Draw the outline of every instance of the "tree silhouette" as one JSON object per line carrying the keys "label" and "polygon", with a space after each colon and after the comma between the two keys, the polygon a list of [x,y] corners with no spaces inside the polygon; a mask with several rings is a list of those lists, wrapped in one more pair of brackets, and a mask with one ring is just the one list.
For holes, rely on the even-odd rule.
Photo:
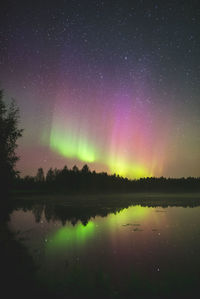
{"label": "tree silhouette", "polygon": [[81,171],[82,173],[87,174],[90,172],[89,168],[87,164],[86,164],[82,167]]}
{"label": "tree silhouette", "polygon": [[45,178],[43,168],[38,168],[38,170],[36,176],[36,181],[41,183],[45,181]]}
{"label": "tree silhouette", "polygon": [[36,177],[31,177],[17,178],[15,181],[15,185],[16,189],[35,190],[49,192],[64,192],[65,194],[86,193],[91,193],[95,194],[100,193],[121,193],[144,192],[200,192],[200,178],[195,178],[191,177],[187,178],[166,178],[162,177],[158,178],[154,177],[141,178],[136,180],[131,180],[127,178],[120,177],[119,175],[110,175],[105,172],[98,173],[94,171],[91,172],[88,166],[84,165],[80,171],[75,165],[72,169],[68,169],[66,165],[62,170],[49,168],[45,179],[44,173],[42,168],[39,169]]}
{"label": "tree silhouette", "polygon": [[3,100],[3,92],[4,91],[0,90],[0,180],[2,184],[2,187],[6,190],[10,189],[12,180],[18,173],[15,169],[15,165],[19,158],[16,154],[17,143],[17,139],[22,136],[22,129],[18,129],[19,111],[13,100],[7,108]]}
{"label": "tree silhouette", "polygon": [[72,170],[74,173],[78,173],[79,171],[78,167],[76,165],[75,164],[72,169]]}
{"label": "tree silhouette", "polygon": [[46,182],[50,182],[50,183],[54,181],[55,178],[53,169],[51,168],[50,168],[47,173],[46,176]]}

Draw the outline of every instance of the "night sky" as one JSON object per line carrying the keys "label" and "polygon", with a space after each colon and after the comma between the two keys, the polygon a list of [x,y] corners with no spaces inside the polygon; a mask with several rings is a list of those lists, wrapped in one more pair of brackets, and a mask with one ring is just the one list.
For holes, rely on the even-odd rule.
{"label": "night sky", "polygon": [[152,176],[181,177],[200,176],[200,2],[195,0],[181,1],[125,1],[112,0],[106,1],[67,1],[62,0],[52,1],[13,1],[1,1],[0,20],[0,83],[5,92],[5,99],[15,98],[20,110],[20,127],[24,128],[23,136],[19,141],[18,152],[21,158],[17,166],[23,175],[34,175],[38,167],[43,167],[45,171],[51,167],[63,168],[65,164],[70,168],[75,164],[81,168],[86,162],[91,170],[105,171],[133,178]]}

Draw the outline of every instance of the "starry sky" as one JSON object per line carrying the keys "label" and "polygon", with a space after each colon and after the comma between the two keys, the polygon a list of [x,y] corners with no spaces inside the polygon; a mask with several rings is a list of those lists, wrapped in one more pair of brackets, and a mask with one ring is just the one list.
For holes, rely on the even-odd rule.
{"label": "starry sky", "polygon": [[20,125],[24,130],[23,136],[19,141],[18,153],[21,158],[17,165],[22,175],[34,175],[38,167],[43,167],[45,171],[51,167],[61,168],[66,164],[70,169],[75,163],[80,169],[86,162],[91,170],[104,171],[130,178],[154,176],[177,177],[200,176],[200,4],[198,0],[183,1],[119,0],[100,1],[96,0],[23,1],[3,0],[1,4],[0,19],[0,83],[5,92],[5,99],[7,103],[13,97],[20,109]]}

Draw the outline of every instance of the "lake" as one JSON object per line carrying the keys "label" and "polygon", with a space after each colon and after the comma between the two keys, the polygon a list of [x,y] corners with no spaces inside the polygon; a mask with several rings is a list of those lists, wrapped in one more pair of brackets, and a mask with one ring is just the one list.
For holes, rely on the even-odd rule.
{"label": "lake", "polygon": [[32,257],[37,268],[36,276],[38,284],[56,296],[65,297],[67,293],[71,298],[91,297],[96,298],[144,298],[155,297],[164,298],[191,297],[198,290],[200,275],[200,207],[155,207],[135,205],[128,208],[106,209],[84,211],[80,209],[65,205],[44,205],[36,204],[26,208],[20,208],[13,211],[10,218],[9,227],[11,231],[15,232],[17,241],[23,243]]}

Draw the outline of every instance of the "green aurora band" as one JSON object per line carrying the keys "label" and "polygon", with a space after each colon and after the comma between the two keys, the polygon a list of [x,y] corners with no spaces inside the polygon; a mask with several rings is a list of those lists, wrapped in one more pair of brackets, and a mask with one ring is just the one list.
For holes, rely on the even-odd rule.
{"label": "green aurora band", "polygon": [[89,144],[89,143],[86,138],[85,139],[82,135],[78,140],[73,134],[69,132],[64,134],[66,135],[64,137],[63,134],[59,134],[59,132],[55,132],[54,129],[51,133],[50,138],[50,145],[51,149],[57,152],[61,155],[65,157],[72,158],[76,158],[80,160],[81,161],[88,162],[90,163],[96,161],[97,157],[96,152],[93,146]]}
{"label": "green aurora band", "polygon": [[[99,97],[96,102],[89,98],[86,106],[80,99],[74,102],[74,98],[67,95],[65,96],[57,97],[51,124],[49,138],[45,133],[43,139],[43,143],[47,144],[53,152],[57,153],[61,156],[76,161],[80,161],[84,163],[91,163],[91,167],[98,171],[99,168],[107,171],[111,174],[115,174],[133,179],[133,178],[150,177],[155,175],[155,172],[162,172],[165,155],[165,151],[166,145],[164,140],[160,146],[161,137],[154,126],[151,122],[149,109],[146,107],[134,106],[131,98],[127,99],[122,97],[110,99],[110,106],[102,105]],[[166,131],[165,126],[155,123],[159,127],[161,132]],[[168,132],[166,132],[166,141],[168,138]]]}
{"label": "green aurora band", "polygon": [[144,166],[137,163],[132,162],[131,164],[123,158],[118,157],[114,157],[111,153],[107,158],[108,159],[99,157],[97,149],[92,145],[88,141],[86,137],[82,136],[77,137],[73,133],[67,132],[64,134],[59,132],[55,130],[52,130],[50,136],[50,148],[54,151],[65,157],[70,158],[75,158],[83,162],[90,163],[98,162],[107,165],[109,168],[111,173],[114,173],[124,177],[135,178],[146,177],[153,176]]}

